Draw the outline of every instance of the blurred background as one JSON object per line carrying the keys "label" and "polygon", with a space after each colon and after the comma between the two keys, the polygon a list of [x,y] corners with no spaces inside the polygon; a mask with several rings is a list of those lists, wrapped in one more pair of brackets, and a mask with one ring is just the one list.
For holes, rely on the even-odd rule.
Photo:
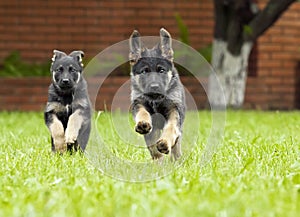
{"label": "blurred background", "polygon": [[[211,62],[211,50],[214,32],[214,5],[212,0],[168,0],[138,1],[124,0],[110,1],[88,0],[84,1],[64,0],[28,0],[24,1],[18,0],[0,1],[0,110],[42,111],[47,100],[47,92],[50,81],[49,63],[55,49],[61,50],[67,53],[73,50],[84,50],[86,63],[91,58],[109,46],[123,40],[128,39],[133,30],[137,29],[144,36],[157,36],[161,27],[166,28],[171,34],[173,38],[183,41],[199,51],[207,60]],[[250,54],[244,108],[249,109],[281,109],[288,110],[300,108],[300,3],[296,2],[287,9],[273,26],[268,29],[256,42]],[[104,85],[101,98],[97,107],[102,110],[106,103],[108,108],[116,90],[128,80],[129,72],[114,74]],[[199,109],[207,107],[207,97],[200,84],[182,74],[183,83],[193,95]],[[264,0],[256,1],[259,8],[263,8],[268,1]]]}

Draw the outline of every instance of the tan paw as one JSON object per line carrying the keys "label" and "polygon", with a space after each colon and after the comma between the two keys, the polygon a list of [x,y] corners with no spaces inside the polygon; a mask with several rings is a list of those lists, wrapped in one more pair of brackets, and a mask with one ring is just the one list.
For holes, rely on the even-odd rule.
{"label": "tan paw", "polygon": [[56,152],[58,152],[62,154],[65,152],[66,152],[67,148],[67,145],[64,143],[60,145],[55,147],[56,148]]}
{"label": "tan paw", "polygon": [[75,143],[77,139],[77,135],[78,137],[77,133],[76,133],[72,131],[67,129],[65,135],[65,143],[69,144],[71,143]]}
{"label": "tan paw", "polygon": [[171,147],[168,143],[166,139],[162,138],[160,139],[156,142],[156,144],[157,150],[161,153],[168,154],[170,152],[171,148]]}
{"label": "tan paw", "polygon": [[64,137],[57,137],[52,139],[54,140],[55,151],[60,153],[64,153],[66,151],[67,147],[66,143],[64,141]]}
{"label": "tan paw", "polygon": [[152,128],[151,124],[147,122],[143,121],[139,121],[135,127],[135,131],[141,134],[146,134],[150,132]]}

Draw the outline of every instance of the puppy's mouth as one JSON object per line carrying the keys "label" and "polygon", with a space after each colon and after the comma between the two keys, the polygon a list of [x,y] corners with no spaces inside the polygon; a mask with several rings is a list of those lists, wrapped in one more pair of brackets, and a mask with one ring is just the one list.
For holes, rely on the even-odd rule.
{"label": "puppy's mouth", "polygon": [[60,91],[66,92],[71,91],[74,89],[74,86],[70,84],[66,84],[56,83],[55,87],[56,85],[58,87]]}
{"label": "puppy's mouth", "polygon": [[73,89],[73,86],[71,85],[59,85],[60,89],[64,90],[68,90]]}
{"label": "puppy's mouth", "polygon": [[58,84],[61,89],[71,89],[75,86],[74,85],[72,81],[68,81],[64,82],[65,81],[59,81]]}
{"label": "puppy's mouth", "polygon": [[157,92],[148,92],[144,94],[146,96],[152,99],[158,99],[156,100],[163,99],[165,98],[165,94]]}

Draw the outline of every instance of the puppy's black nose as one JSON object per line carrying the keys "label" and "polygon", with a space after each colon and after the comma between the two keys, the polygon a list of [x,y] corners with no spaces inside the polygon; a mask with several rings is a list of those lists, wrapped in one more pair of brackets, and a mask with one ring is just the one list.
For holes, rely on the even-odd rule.
{"label": "puppy's black nose", "polygon": [[64,79],[62,80],[63,84],[69,84],[70,80],[68,79]]}
{"label": "puppy's black nose", "polygon": [[150,84],[150,89],[153,91],[157,91],[159,88],[159,84],[157,83],[154,83]]}

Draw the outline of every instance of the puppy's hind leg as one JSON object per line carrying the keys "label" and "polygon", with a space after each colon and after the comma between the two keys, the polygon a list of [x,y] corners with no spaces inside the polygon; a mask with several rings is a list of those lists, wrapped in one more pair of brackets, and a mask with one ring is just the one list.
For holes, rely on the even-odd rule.
{"label": "puppy's hind leg", "polygon": [[171,158],[174,160],[176,160],[180,158],[182,154],[181,149],[181,136],[179,136],[176,141],[174,146],[171,149]]}
{"label": "puppy's hind leg", "polygon": [[154,128],[151,132],[145,135],[144,134],[145,141],[147,145],[147,147],[151,155],[153,160],[159,159],[164,156],[163,155],[163,154],[158,151],[155,144],[160,135],[160,130]]}
{"label": "puppy's hind leg", "polygon": [[158,141],[156,142],[157,148],[161,153],[168,154],[171,152],[173,147],[176,148],[172,151],[176,151],[176,155],[179,155],[181,151],[180,150],[180,143],[177,142],[180,141],[181,133],[181,131],[179,125],[179,115],[178,111],[174,109],[175,110],[170,111],[170,113],[167,121],[163,129],[162,134]]}

